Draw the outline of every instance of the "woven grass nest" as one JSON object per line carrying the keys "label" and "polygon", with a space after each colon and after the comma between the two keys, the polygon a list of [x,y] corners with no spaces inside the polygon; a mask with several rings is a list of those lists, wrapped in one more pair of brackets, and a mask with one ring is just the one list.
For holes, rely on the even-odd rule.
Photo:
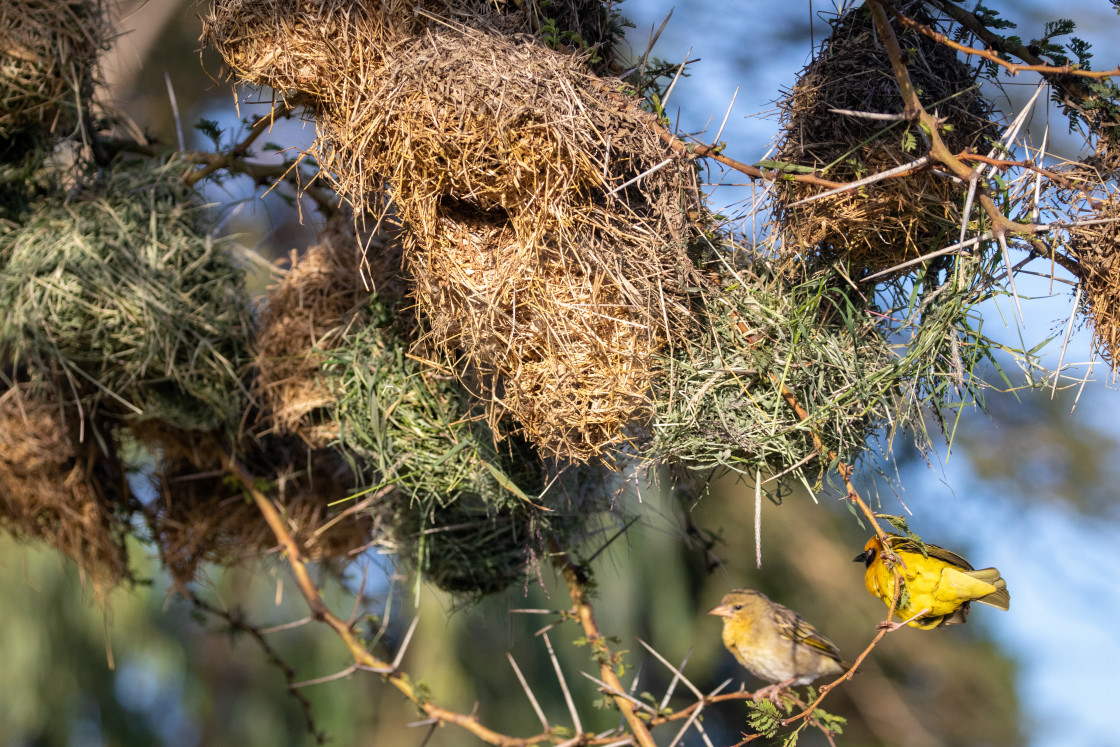
{"label": "woven grass nest", "polygon": [[43,380],[59,382],[61,391],[71,391],[90,413],[99,410],[133,420],[161,420],[182,429],[206,430],[238,423],[244,411],[239,369],[247,353],[248,303],[242,272],[221,245],[207,234],[202,209],[181,180],[186,164],[143,160],[112,165],[65,200],[52,193],[28,210],[25,222],[17,229],[0,236],[0,309],[0,359]]}
{"label": "woven grass nest", "polygon": [[[811,169],[829,180],[846,183],[913,161],[927,148],[921,132],[902,123],[861,118],[831,110],[896,115],[905,108],[887,54],[874,29],[870,13],[863,5],[833,20],[831,33],[815,60],[802,71],[798,82],[781,103],[783,131],[775,160],[796,170]],[[952,242],[960,230],[962,191],[946,176],[927,170],[870,184],[854,193],[841,193],[796,207],[794,203],[826,190],[820,186],[787,181],[774,191],[774,204],[787,255],[809,256],[823,262],[844,261],[852,278],[886,269]],[[944,123],[940,135],[954,154],[969,148],[987,150],[986,139],[997,134],[991,120],[993,106],[976,90],[976,70],[957,58],[955,52],[931,39],[894,25],[911,77],[923,105]],[[937,23],[918,2],[903,2],[895,7],[919,22],[936,27]]]}
{"label": "woven grass nest", "polygon": [[128,527],[119,517],[120,495],[116,492],[124,483],[123,470],[106,470],[98,460],[98,448],[91,438],[80,442],[73,412],[28,384],[19,384],[0,392],[0,526],[19,539],[44,541],[62,553],[75,559],[80,570],[99,594],[130,577],[125,542]]}
{"label": "woven grass nest", "polygon": [[[239,485],[226,478],[224,449],[213,434],[182,432],[157,422],[131,424],[128,434],[154,455],[155,469],[151,473],[151,486],[155,496],[144,515],[163,563],[177,581],[185,583],[195,578],[204,562],[228,565],[256,560],[277,549],[276,538]],[[269,482],[259,485],[282,513],[289,531],[308,557],[316,561],[346,561],[368,546],[374,535],[375,513],[368,510],[352,510],[353,504],[343,501],[355,491],[355,476],[341,455],[328,450],[309,450],[299,439],[270,437],[246,441],[238,458],[251,474],[271,476]]]}
{"label": "woven grass nest", "polygon": [[375,295],[369,323],[348,336],[344,344],[331,350],[323,367],[324,380],[334,396],[329,419],[338,429],[337,447],[373,487],[392,486],[396,490],[373,510],[379,531],[372,540],[385,551],[395,553],[403,565],[447,591],[468,595],[492,593],[524,578],[529,560],[543,553],[546,538],[581,531],[588,516],[571,509],[564,493],[558,489],[546,490],[546,467],[524,440],[513,436],[498,443],[480,415],[473,414],[469,397],[452,374],[408,355],[408,345],[391,324],[394,314]]}
{"label": "woven grass nest", "polygon": [[[358,507],[371,522],[365,539],[352,547],[371,544],[397,555],[403,565],[449,592],[470,595],[494,592],[522,578],[546,534],[565,528],[551,517],[563,501],[558,494],[544,497],[547,507],[535,504],[544,488],[544,466],[529,446],[515,436],[498,444],[482,417],[471,412],[470,399],[437,351],[414,345],[418,329],[401,271],[401,247],[392,235],[358,237],[352,217],[346,211],[330,219],[313,247],[293,259],[291,269],[269,293],[260,316],[254,389],[263,405],[264,435],[294,435],[305,443],[346,458],[355,499],[340,505]],[[189,562],[199,551],[188,542],[178,541],[179,557]],[[202,505],[197,498],[180,499],[167,505]],[[228,507],[213,512],[213,516],[227,516]],[[377,489],[384,485],[393,489],[383,496]],[[165,526],[190,526],[188,520]]]}
{"label": "woven grass nest", "polygon": [[[631,426],[646,424],[650,415],[651,356],[682,337],[687,317],[681,286],[691,278],[686,208],[697,200],[692,166],[670,154],[654,132],[652,118],[619,93],[621,83],[592,75],[586,54],[560,54],[525,36],[510,39],[493,30],[513,22],[488,10],[459,9],[453,24],[431,23],[424,35],[410,35],[390,7],[379,15],[368,7],[329,1],[309,13],[330,31],[299,35],[289,3],[219,2],[211,14],[206,35],[238,76],[251,83],[276,85],[299,97],[316,119],[319,136],[311,152],[339,190],[359,211],[382,204],[386,191],[403,226],[404,264],[414,281],[416,302],[435,346],[457,361],[456,369],[487,408],[486,417],[494,434],[522,433],[546,456],[583,461],[605,456],[628,441]],[[299,30],[315,26],[312,20],[299,20]]]}
{"label": "woven grass nest", "polygon": [[23,130],[34,130],[43,134],[64,135],[78,124],[78,101],[87,102],[92,92],[93,69],[99,52],[107,41],[108,29],[102,0],[0,0],[0,137],[8,137]]}
{"label": "woven grass nest", "polygon": [[372,68],[382,64],[391,46],[435,28],[485,28],[499,35],[536,35],[549,26],[561,44],[573,44],[597,58],[599,67],[606,69],[613,55],[613,45],[623,34],[617,18],[598,0],[555,0],[545,3],[510,0],[406,0],[321,0],[310,4],[301,0],[214,0],[204,20],[203,42],[216,47],[233,73],[241,80],[321,104],[343,101],[339,96],[343,75],[360,73],[362,82]]}
{"label": "woven grass nest", "polygon": [[329,411],[337,401],[337,392],[325,378],[323,369],[331,350],[345,345],[347,336],[372,323],[371,308],[371,287],[385,308],[395,310],[394,327],[406,337],[415,326],[414,316],[405,309],[406,286],[401,275],[401,247],[392,235],[358,235],[352,215],[345,210],[329,219],[315,244],[300,255],[293,250],[289,267],[278,284],[271,288],[261,308],[255,340],[254,361],[257,374],[253,383],[254,394],[262,406],[265,433],[298,436],[314,448],[325,448],[339,439],[339,427]]}
{"label": "woven grass nest", "polygon": [[1092,320],[1094,348],[1114,371],[1120,370],[1120,192],[1115,181],[1109,178],[1113,165],[1106,159],[1102,164],[1090,159],[1084,164],[1079,164],[1065,170],[1064,175],[1082,190],[1059,190],[1056,202],[1071,220],[1081,223],[1068,229],[1067,243],[1069,251],[1078,262],[1080,286],[1083,298],[1081,311]]}
{"label": "woven grass nest", "polygon": [[[720,293],[708,298],[701,332],[660,365],[658,409],[647,456],[692,469],[726,468],[749,475],[784,476],[794,472],[819,480],[830,464],[827,455],[822,459],[813,438],[820,438],[822,448],[851,465],[865,452],[871,435],[883,422],[905,420],[912,408],[904,407],[901,362],[868,313],[857,307],[829,273],[793,279],[788,271],[775,271],[763,259],[735,268],[723,268]],[[788,401],[787,391],[810,417],[803,422]]]}

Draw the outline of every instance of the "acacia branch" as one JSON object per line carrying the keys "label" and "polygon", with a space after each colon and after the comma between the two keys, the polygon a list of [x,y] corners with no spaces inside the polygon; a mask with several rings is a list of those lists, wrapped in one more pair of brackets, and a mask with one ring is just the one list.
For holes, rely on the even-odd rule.
{"label": "acacia branch", "polygon": [[327,744],[329,740],[326,734],[319,731],[315,723],[310,704],[306,697],[295,688],[296,683],[295,672],[280,656],[264,637],[264,631],[249,623],[239,615],[219,608],[202,599],[190,589],[182,585],[176,590],[198,609],[224,620],[231,630],[247,634],[259,645],[269,662],[280,670],[288,686],[288,693],[299,703],[307,731],[317,745]]}
{"label": "acacia branch", "polygon": [[[254,502],[285,553],[299,589],[309,607],[314,618],[330,627],[344,643],[359,666],[378,673],[430,718],[438,722],[453,724],[466,730],[484,742],[499,747],[529,747],[535,744],[555,741],[552,732],[545,732],[528,738],[517,738],[497,732],[481,724],[475,715],[462,714],[438,706],[419,694],[411,679],[388,662],[382,660],[366,649],[349,624],[332,613],[323,600],[318,588],[311,578],[302,549],[289,532],[279,512],[269,499],[255,486],[255,477],[242,465],[226,454],[224,468],[239,481]],[[583,744],[594,744],[594,740],[588,740]],[[387,492],[393,488],[383,488]]]}
{"label": "acacia branch", "polygon": [[202,168],[195,171],[185,177],[185,181],[188,185],[192,186],[210,174],[245,156],[252,144],[265,132],[270,129],[277,119],[287,117],[295,109],[294,105],[284,102],[275,106],[270,113],[260,118],[241,141]]}
{"label": "acacia branch", "polygon": [[782,720],[782,725],[787,726],[799,720],[807,718],[813,720],[812,714],[818,706],[832,690],[844,682],[851,680],[859,667],[871,652],[887,634],[896,631],[910,622],[926,614],[930,611],[927,607],[904,621],[897,623],[890,621],[895,613],[902,589],[901,584],[896,584],[896,591],[886,620],[879,624],[879,631],[870,643],[861,653],[849,669],[835,680],[822,686],[819,691],[818,696],[811,704],[806,705],[802,703],[804,709],[797,714]]}
{"label": "acacia branch", "polygon": [[[887,9],[903,24],[949,47],[968,54],[974,54],[1004,68],[1014,75],[1020,72],[1036,72],[1046,77],[1059,93],[1062,104],[1084,116],[1088,115],[1082,104],[1096,95],[1086,87],[1086,80],[1099,79],[1120,76],[1120,67],[1105,71],[1091,71],[1075,65],[1060,66],[1047,64],[1027,46],[999,35],[990,29],[973,13],[961,7],[951,0],[930,0],[934,5],[988,46],[988,50],[977,49],[958,44],[948,39],[943,35],[903,15],[889,5]],[[1103,127],[1120,128],[1120,115],[1111,112],[1107,122],[1099,124]],[[1016,64],[1004,59],[1000,54],[1009,55],[1024,61],[1028,64]],[[1098,117],[1104,110],[1095,108],[1094,112]]]}
{"label": "acacia branch", "polygon": [[[809,428],[809,432],[818,455],[827,456],[831,463],[835,461],[837,471],[844,483],[847,491],[846,499],[857,505],[871,524],[875,533],[881,540],[886,541],[888,536],[878,523],[876,515],[859,494],[851,480],[854,469],[844,462],[838,459],[837,453],[827,448],[814,429]],[[774,385],[778,388],[783,398],[797,416],[801,422],[807,424],[810,418],[809,414],[800,404],[793,393],[774,373],[770,372],[769,377]]]}
{"label": "acacia branch", "polygon": [[[1046,63],[1022,44],[1017,44],[992,32],[973,14],[946,0],[931,0],[934,4],[975,35],[989,45],[990,49],[980,49],[956,42],[945,35],[903,14],[888,3],[884,3],[886,10],[904,26],[913,29],[945,46],[968,55],[975,55],[1002,67],[1014,75],[1023,72],[1034,72],[1049,76],[1065,75],[1093,79],[1120,76],[1120,67],[1104,71],[1091,71],[1076,64],[1056,65]],[[1011,54],[1028,61],[1028,64],[1013,63],[1000,56],[1000,52]]]}
{"label": "acacia branch", "polygon": [[610,695],[629,726],[633,735],[641,747],[656,747],[646,724],[638,716],[631,701],[618,693],[626,693],[618,677],[617,668],[620,656],[611,652],[604,637],[598,628],[593,608],[587,596],[587,575],[581,566],[572,561],[569,555],[552,542],[552,562],[561,572],[565,580],[573,606],[570,614],[580,623],[600,670],[601,680],[614,691]]}
{"label": "acacia branch", "polygon": [[[867,0],[877,32],[885,47],[904,102],[904,113],[909,118],[918,122],[929,138],[930,144],[929,156],[967,184],[979,181],[979,175],[951,152],[940,137],[938,120],[923,107],[909,76],[896,35],[886,16],[884,0]],[[1019,233],[1036,233],[1038,229],[1032,224],[1020,224],[1005,217],[990,196],[981,187],[976,196],[991,222],[991,233],[997,238]]]}
{"label": "acacia branch", "polygon": [[674,152],[692,157],[710,158],[748,176],[769,181],[790,181],[806,183],[833,189],[846,187],[845,183],[828,180],[813,174],[793,174],[780,170],[764,170],[756,166],[746,164],[721,154],[721,147],[717,145],[708,145],[701,143],[689,144],[683,141],[661,126],[656,124],[658,135]]}
{"label": "acacia branch", "polygon": [[265,164],[248,160],[244,152],[234,157],[233,150],[222,153],[202,151],[179,151],[173,147],[142,144],[130,139],[104,139],[102,144],[110,160],[123,152],[149,158],[165,158],[175,153],[184,160],[205,167],[189,172],[184,178],[185,182],[192,185],[202,178],[202,171],[209,175],[222,168],[232,174],[242,174],[250,177],[256,185],[273,187],[278,182],[287,182],[298,194],[310,197],[324,214],[329,215],[337,211],[340,204],[340,198],[328,189],[311,186],[316,177],[307,175],[305,171],[298,167],[298,162],[287,161],[274,164]]}

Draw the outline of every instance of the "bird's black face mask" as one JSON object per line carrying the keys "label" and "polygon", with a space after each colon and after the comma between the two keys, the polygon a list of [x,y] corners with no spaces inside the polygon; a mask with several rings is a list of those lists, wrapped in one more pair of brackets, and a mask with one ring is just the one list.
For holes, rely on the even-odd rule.
{"label": "bird's black face mask", "polygon": [[876,558],[876,553],[874,549],[869,549],[853,558],[853,562],[861,562],[865,563],[865,566],[869,567]]}

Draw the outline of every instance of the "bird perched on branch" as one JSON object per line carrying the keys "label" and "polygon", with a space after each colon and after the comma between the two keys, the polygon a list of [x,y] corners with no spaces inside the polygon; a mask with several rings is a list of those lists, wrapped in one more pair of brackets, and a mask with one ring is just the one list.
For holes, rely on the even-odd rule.
{"label": "bird perched on branch", "polygon": [[[972,600],[1005,610],[1009,610],[1010,597],[999,571],[994,567],[977,570],[959,555],[932,544],[921,544],[913,540],[893,535],[888,538],[889,552],[899,560],[894,566],[904,579],[904,590],[894,611],[912,627],[927,629],[965,622]],[[865,562],[865,586],[871,594],[882,599],[889,609],[896,595],[896,576],[879,537],[873,537],[865,544],[865,551],[854,558],[854,562]]]}
{"label": "bird perched on branch", "polygon": [[755,676],[773,684],[756,692],[755,699],[767,696],[774,698],[785,687],[807,684],[821,677],[838,674],[851,667],[842,661],[838,647],[795,612],[755,590],[739,589],[730,592],[707,613],[723,617],[723,643],[743,666]]}

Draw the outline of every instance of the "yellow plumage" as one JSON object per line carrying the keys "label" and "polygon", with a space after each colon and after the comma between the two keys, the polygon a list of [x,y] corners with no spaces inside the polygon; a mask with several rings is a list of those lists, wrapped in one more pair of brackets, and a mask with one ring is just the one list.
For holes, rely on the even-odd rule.
{"label": "yellow plumage", "polygon": [[[1009,609],[1010,599],[1005,582],[996,568],[975,569],[959,555],[932,544],[924,544],[926,555],[918,543],[905,538],[892,536],[889,541],[890,550],[901,562],[896,567],[903,577],[907,594],[895,611],[904,620],[927,611],[907,624],[922,629],[930,629],[945,625],[965,622],[970,609],[970,602],[975,601],[1005,610]],[[873,537],[865,544],[865,551],[853,560],[866,564],[865,585],[871,594],[881,598],[889,609],[896,593],[894,573],[885,560],[883,544],[878,537]]]}
{"label": "yellow plumage", "polygon": [[757,591],[741,589],[730,592],[708,613],[723,617],[723,642],[739,662],[756,677],[775,684],[772,691],[793,685],[805,685],[821,677],[842,673],[850,666],[842,662],[838,648],[798,614]]}

